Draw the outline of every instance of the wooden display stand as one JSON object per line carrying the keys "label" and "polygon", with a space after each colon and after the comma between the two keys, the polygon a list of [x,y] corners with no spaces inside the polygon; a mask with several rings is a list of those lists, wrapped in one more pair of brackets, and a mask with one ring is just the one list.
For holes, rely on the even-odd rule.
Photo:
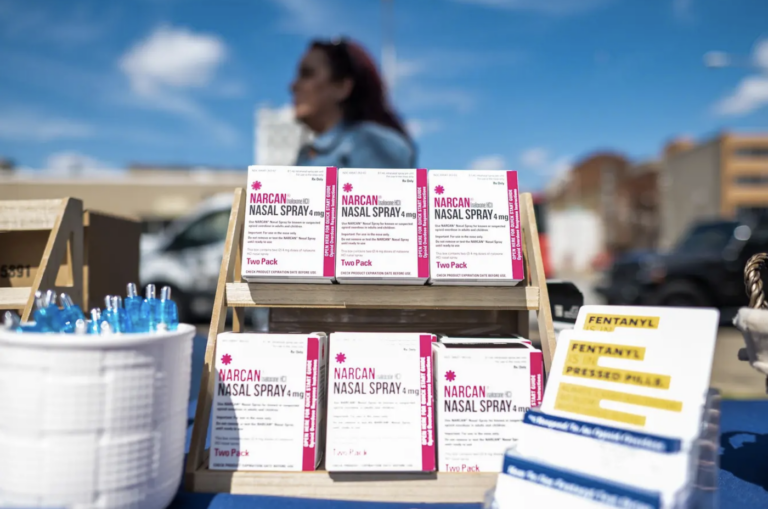
{"label": "wooden display stand", "polygon": [[[53,289],[57,292],[67,292],[76,304],[82,304],[83,294],[83,203],[71,197],[55,200],[22,200],[0,201],[0,267],[0,309],[21,310],[22,320],[27,321],[33,309],[36,291]],[[35,244],[44,242],[42,258],[38,263],[39,249]],[[39,235],[39,231],[51,230],[46,240]],[[17,281],[22,281],[23,285],[16,286]],[[34,266],[29,262],[35,258]],[[60,269],[64,269],[60,278]]]}
{"label": "wooden display stand", "polygon": [[243,228],[246,212],[246,190],[237,189],[234,196],[209,333],[198,401],[185,474],[185,489],[196,492],[220,492],[329,499],[404,502],[480,503],[486,491],[495,485],[497,473],[353,473],[226,471],[208,470],[208,451],[205,447],[211,413],[215,380],[215,357],[217,336],[224,331],[228,307],[233,309],[233,332],[243,331],[245,307],[321,308],[449,309],[505,310],[518,312],[519,333],[528,334],[528,310],[538,311],[539,332],[546,373],[548,373],[555,347],[555,338],[531,195],[526,193],[520,195],[523,248],[527,278],[517,286],[509,287],[346,285],[258,284],[241,282],[241,267]]}

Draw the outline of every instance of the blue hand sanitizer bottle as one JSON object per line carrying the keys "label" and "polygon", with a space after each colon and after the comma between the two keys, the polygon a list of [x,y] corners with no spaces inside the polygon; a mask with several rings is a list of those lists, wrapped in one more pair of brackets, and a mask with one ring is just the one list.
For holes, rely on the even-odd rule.
{"label": "blue hand sanitizer bottle", "polygon": [[112,332],[117,333],[127,333],[132,331],[132,327],[125,310],[122,305],[122,298],[119,296],[111,296],[111,317],[110,324]]}
{"label": "blue hand sanitizer bottle", "polygon": [[101,322],[104,321],[102,315],[100,308],[93,308],[90,312],[91,320],[87,324],[87,333],[97,335],[101,333]]}
{"label": "blue hand sanitizer bottle", "polygon": [[127,295],[124,301],[125,312],[131,324],[131,331],[136,332],[144,332],[141,327],[141,313],[142,299],[138,295],[136,285],[135,283],[129,283],[127,286]]}
{"label": "blue hand sanitizer bottle", "polygon": [[20,318],[16,314],[11,311],[5,311],[4,316],[3,325],[6,329],[15,331],[21,325]]}
{"label": "blue hand sanitizer bottle", "polygon": [[37,324],[22,324],[18,315],[11,311],[5,311],[4,317],[3,326],[10,331],[20,332],[44,332],[43,328]]}
{"label": "blue hand sanitizer bottle", "polygon": [[65,323],[62,332],[71,333],[75,333],[76,321],[85,319],[84,315],[80,307],[74,304],[72,299],[67,293],[60,293],[60,301],[63,307],[62,313]]}
{"label": "blue hand sanitizer bottle", "polygon": [[112,305],[112,295],[107,295],[104,299],[104,304],[105,306],[101,314],[102,320],[110,323],[112,322],[114,313]]}
{"label": "blue hand sanitizer bottle", "polygon": [[171,287],[166,286],[161,289],[161,297],[159,306],[160,316],[160,324],[162,324],[164,329],[171,331],[177,330],[179,322],[177,304],[171,300]]}
{"label": "blue hand sanitizer bottle", "polygon": [[[55,293],[48,292],[48,294],[44,296],[40,290],[35,293],[35,301],[36,309],[33,314],[36,324],[45,332],[58,332],[63,325],[63,320],[60,311],[55,304]],[[53,305],[50,304],[53,300]]]}
{"label": "blue hand sanitizer bottle", "polygon": [[160,301],[156,297],[156,288],[154,284],[148,284],[146,288],[146,297],[142,304],[141,308],[142,330],[146,332],[153,332],[157,330],[157,325],[160,321],[159,306]]}

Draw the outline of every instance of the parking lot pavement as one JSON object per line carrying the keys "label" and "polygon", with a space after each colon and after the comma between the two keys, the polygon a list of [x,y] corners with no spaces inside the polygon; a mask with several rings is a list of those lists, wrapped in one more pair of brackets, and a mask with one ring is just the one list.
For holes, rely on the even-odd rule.
{"label": "parking lot pavement", "polygon": [[744,346],[744,342],[741,333],[733,327],[720,327],[718,335],[712,370],[711,386],[720,389],[724,397],[739,399],[761,399],[766,398],[765,377],[750,367],[749,363],[737,360],[738,350]]}

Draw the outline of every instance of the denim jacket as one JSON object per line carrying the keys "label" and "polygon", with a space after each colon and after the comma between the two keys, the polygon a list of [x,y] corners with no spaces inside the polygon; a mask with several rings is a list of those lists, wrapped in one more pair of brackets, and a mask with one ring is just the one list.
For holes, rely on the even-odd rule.
{"label": "denim jacket", "polygon": [[415,150],[409,140],[395,130],[376,123],[366,121],[351,125],[342,123],[319,136],[308,145],[301,148],[296,164],[300,166],[328,166],[358,168],[416,168]]}

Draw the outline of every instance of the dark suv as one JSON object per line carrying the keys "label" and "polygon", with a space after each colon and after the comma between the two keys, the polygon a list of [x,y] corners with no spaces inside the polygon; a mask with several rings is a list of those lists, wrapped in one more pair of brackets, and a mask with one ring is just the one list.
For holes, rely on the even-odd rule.
{"label": "dark suv", "polygon": [[735,221],[719,220],[695,223],[674,249],[667,253],[643,252],[630,253],[616,260],[604,279],[595,289],[611,304],[651,305],[697,307],[737,308],[748,304],[743,281],[743,269],[748,259],[754,254],[768,251],[768,223],[752,224]]}

